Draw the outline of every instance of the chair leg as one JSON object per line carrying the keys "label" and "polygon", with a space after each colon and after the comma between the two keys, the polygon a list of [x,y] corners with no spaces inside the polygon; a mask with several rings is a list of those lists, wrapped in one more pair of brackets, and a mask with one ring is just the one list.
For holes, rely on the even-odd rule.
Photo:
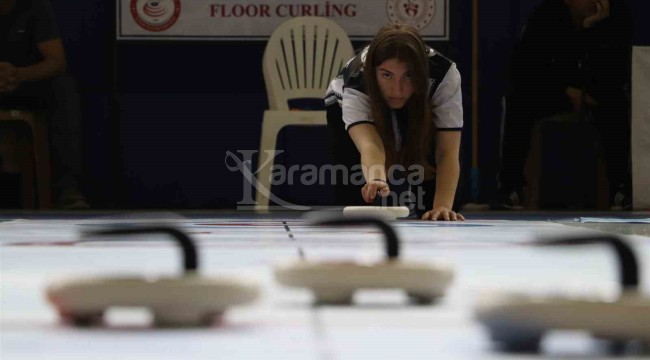
{"label": "chair leg", "polygon": [[609,182],[607,176],[606,168],[606,164],[604,159],[601,154],[599,154],[597,174],[598,190],[597,208],[602,211],[606,210],[610,210],[610,199]]}
{"label": "chair leg", "polygon": [[527,186],[526,193],[525,208],[531,210],[537,210],[539,207],[539,195],[541,171],[541,151],[542,144],[540,130],[537,126],[533,130],[531,138],[531,143],[528,157],[526,162]]}
{"label": "chair leg", "polygon": [[274,165],[274,161],[276,152],[277,137],[284,124],[280,124],[270,121],[263,121],[262,128],[262,133],[258,157],[258,166],[256,192],[256,210],[266,211],[269,207],[271,192],[271,185],[270,178],[272,169]]}
{"label": "chair leg", "polygon": [[274,200],[278,205],[296,210],[307,210],[309,207],[289,203],[273,196],[271,186],[271,174],[274,165],[277,145],[277,138],[281,130],[286,126],[292,125],[305,126],[324,126],[327,124],[325,111],[275,111],[270,110],[265,111],[263,120],[258,160],[256,194],[257,210],[268,211],[270,200]]}
{"label": "chair leg", "polygon": [[36,173],[38,190],[39,206],[40,209],[52,209],[51,182],[51,172],[49,146],[46,124],[42,120],[32,115],[32,130],[33,134],[34,158],[36,166]]}
{"label": "chair leg", "polygon": [[21,159],[22,162],[23,160],[25,165],[21,169],[22,207],[25,209],[38,209],[36,202],[35,177],[35,171],[31,151],[29,151],[31,156],[26,156],[27,159]]}
{"label": "chair leg", "polygon": [[[0,144],[0,154],[2,154],[4,162],[4,172],[19,174],[20,178],[20,206],[24,209],[37,209],[35,184],[35,174],[33,152],[31,143],[34,140],[27,141],[24,137],[19,135],[21,130],[18,128],[6,132],[2,138]],[[2,120],[12,121],[21,124],[26,123],[30,135],[32,132],[32,125],[28,118],[20,113],[16,115],[21,117],[14,118],[15,112],[11,112],[11,116],[3,116]]]}
{"label": "chair leg", "polygon": [[23,139],[19,137],[16,131],[9,130],[0,139],[0,153],[2,156],[4,164],[4,172],[12,174],[18,174],[20,177],[20,206],[25,209],[36,209],[35,199],[36,197],[34,186],[34,167],[32,155],[31,145],[26,143]]}

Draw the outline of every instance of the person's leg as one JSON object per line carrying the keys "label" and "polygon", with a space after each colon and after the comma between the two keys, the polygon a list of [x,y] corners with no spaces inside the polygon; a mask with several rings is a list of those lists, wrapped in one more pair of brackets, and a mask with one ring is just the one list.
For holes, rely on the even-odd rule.
{"label": "person's leg", "polygon": [[526,110],[526,103],[517,97],[513,96],[507,100],[505,113],[501,154],[501,168],[499,174],[499,181],[502,189],[506,189],[513,190],[525,186],[525,180],[523,171],[525,163],[529,150],[531,135],[534,124],[534,117],[530,116]]}
{"label": "person's leg", "polygon": [[70,76],[62,75],[50,80],[50,86],[51,92],[47,99],[51,117],[49,122],[50,144],[52,153],[54,188],[56,195],[57,191],[61,197],[68,192],[80,192],[79,183],[82,172],[81,129],[81,115],[79,95],[74,81]]}
{"label": "person's leg", "polygon": [[88,207],[79,189],[79,181],[82,171],[81,136],[80,120],[81,114],[79,96],[73,79],[67,75],[60,75],[54,78],[37,82],[22,84],[15,95],[15,104],[20,107],[42,109],[45,113],[48,129],[52,167],[52,184],[53,196],[57,206],[83,208]]}
{"label": "person's leg", "polygon": [[611,106],[594,109],[594,122],[600,133],[606,162],[610,193],[610,197],[613,201],[618,193],[628,198],[626,200],[631,206],[631,180],[630,163],[631,127],[629,115],[626,105],[620,106]]}
{"label": "person's leg", "polygon": [[501,149],[501,167],[498,174],[498,179],[499,187],[497,196],[492,202],[502,205],[516,205],[516,199],[511,199],[515,191],[520,204],[523,194],[523,189],[526,184],[524,173],[525,162],[528,155],[532,130],[534,126],[535,117],[530,115],[526,108],[528,104],[518,96],[513,96],[508,98],[506,102]]}
{"label": "person's leg", "polygon": [[362,183],[358,184],[353,183],[355,179],[363,181],[363,177],[354,176],[353,170],[357,170],[355,166],[360,164],[360,155],[353,142],[346,130],[342,118],[342,111],[338,104],[332,104],[326,108],[327,116],[327,132],[329,151],[331,158],[331,164],[334,168],[335,176],[334,190],[335,204],[340,206],[359,205],[364,204],[361,194]]}
{"label": "person's leg", "polygon": [[[15,174],[18,179],[27,175],[21,173],[26,161],[31,161],[29,157],[26,158],[26,152],[30,152],[31,144],[33,135],[30,127],[25,123],[19,122],[11,125],[7,128],[3,127],[0,131],[0,148],[6,151],[0,151],[0,173],[6,172]],[[23,84],[11,93],[0,93],[0,109],[7,110],[23,110],[40,115],[45,113],[45,109],[44,102],[42,98],[40,88]],[[40,116],[34,120],[40,122],[46,121],[44,116]],[[17,195],[16,205],[20,203],[20,195]]]}

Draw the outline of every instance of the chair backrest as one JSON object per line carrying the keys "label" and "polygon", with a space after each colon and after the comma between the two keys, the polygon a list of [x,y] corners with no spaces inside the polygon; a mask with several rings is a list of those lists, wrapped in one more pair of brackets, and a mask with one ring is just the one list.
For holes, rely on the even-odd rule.
{"label": "chair backrest", "polygon": [[317,17],[296,17],[283,23],[274,30],[266,46],[263,61],[263,70],[270,110],[289,110],[288,99],[312,98],[322,99],[331,79],[337,75],[340,70],[354,54],[351,42],[343,29],[333,21],[325,18]]}

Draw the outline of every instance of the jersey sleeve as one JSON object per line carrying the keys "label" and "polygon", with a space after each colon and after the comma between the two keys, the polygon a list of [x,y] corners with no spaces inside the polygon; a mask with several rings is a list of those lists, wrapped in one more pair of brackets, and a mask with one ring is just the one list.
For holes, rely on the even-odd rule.
{"label": "jersey sleeve", "polygon": [[452,64],[431,99],[432,111],[432,119],[437,130],[442,131],[458,131],[462,130],[463,124],[463,111],[462,102],[461,79],[460,75],[455,64]]}
{"label": "jersey sleeve", "polygon": [[337,103],[341,107],[342,117],[346,130],[355,125],[363,123],[374,123],[371,117],[372,110],[369,97],[365,92],[363,64],[367,50],[367,47],[347,63],[336,78],[331,82],[328,88],[325,100],[326,106],[331,106]]}
{"label": "jersey sleeve", "polygon": [[342,100],[342,108],[343,120],[345,124],[345,129],[348,130],[351,126],[363,123],[374,123],[371,117],[371,108],[369,96],[358,90],[351,87],[346,87],[343,89]]}

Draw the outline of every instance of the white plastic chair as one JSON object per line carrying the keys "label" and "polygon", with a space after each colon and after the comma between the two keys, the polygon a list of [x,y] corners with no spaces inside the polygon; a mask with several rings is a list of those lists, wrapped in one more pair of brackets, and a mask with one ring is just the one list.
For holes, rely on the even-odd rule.
{"label": "white plastic chair", "polygon": [[351,42],[343,29],[332,20],[318,17],[297,17],[283,23],[275,29],[266,46],[263,61],[263,70],[269,103],[269,110],[264,112],[258,164],[256,201],[258,210],[267,210],[271,195],[270,176],[274,161],[278,132],[287,125],[307,126],[326,125],[326,111],[292,111],[289,107],[289,99],[322,99],[330,82],[354,54]]}

